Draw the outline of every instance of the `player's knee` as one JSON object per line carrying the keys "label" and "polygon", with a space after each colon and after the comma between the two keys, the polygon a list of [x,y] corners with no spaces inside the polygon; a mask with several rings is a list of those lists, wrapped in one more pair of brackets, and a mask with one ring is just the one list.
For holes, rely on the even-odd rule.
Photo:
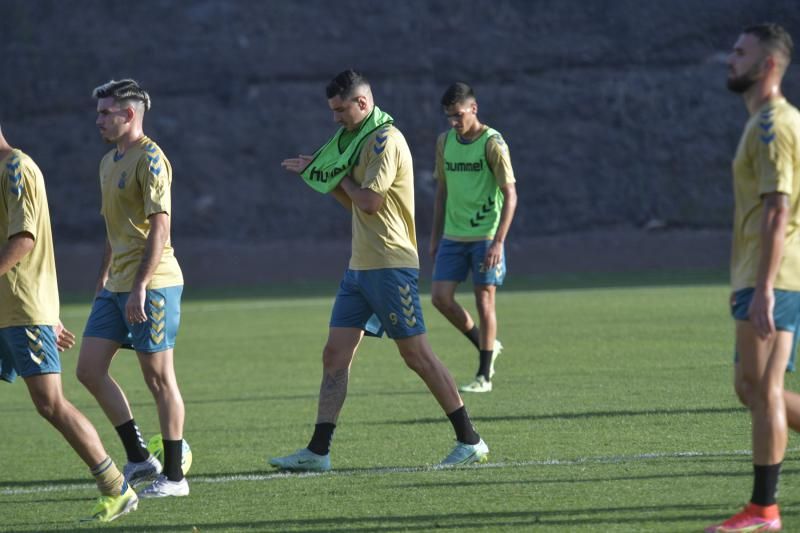
{"label": "player's knee", "polygon": [[352,354],[348,354],[346,351],[326,343],[322,353],[322,360],[324,368],[341,368],[349,365],[349,361],[352,357]]}
{"label": "player's knee", "polygon": [[402,356],[407,366],[418,374],[424,375],[431,369],[433,361],[431,357],[424,350],[403,350]]}
{"label": "player's knee", "polygon": [[38,395],[33,398],[33,402],[38,413],[45,419],[52,423],[56,420],[59,407],[59,400],[56,396],[49,394],[45,395]]}
{"label": "player's knee", "polygon": [[452,299],[443,294],[436,293],[434,292],[431,296],[432,303],[438,310],[442,311],[450,307]]}
{"label": "player's knee", "polygon": [[783,405],[783,388],[779,385],[766,385],[761,387],[757,395],[756,400],[761,408],[765,411],[774,411]]}
{"label": "player's knee", "polygon": [[737,380],[734,384],[734,389],[737,396],[742,405],[749,408],[751,404],[751,398],[750,398],[752,390],[747,383],[742,380]]}
{"label": "player's knee", "polygon": [[174,381],[167,376],[156,373],[148,373],[145,377],[145,382],[148,388],[155,397],[157,397],[164,394],[172,388]]}
{"label": "player's knee", "polygon": [[82,365],[79,363],[76,369],[76,376],[79,382],[83,384],[87,389],[91,390],[99,386],[103,378],[103,374],[99,373],[87,365]]}
{"label": "player's knee", "polygon": [[492,312],[494,309],[494,298],[492,293],[486,290],[480,290],[476,292],[476,305],[478,309],[479,313],[484,314]]}

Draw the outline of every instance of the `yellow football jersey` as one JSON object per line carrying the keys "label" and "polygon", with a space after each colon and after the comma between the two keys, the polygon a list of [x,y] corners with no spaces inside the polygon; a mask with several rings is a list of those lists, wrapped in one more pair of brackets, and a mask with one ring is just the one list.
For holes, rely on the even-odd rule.
{"label": "yellow football jersey", "polygon": [[800,290],[800,242],[797,237],[800,226],[800,112],[783,98],[768,103],[749,118],[740,141],[733,163],[735,205],[731,265],[731,281],[734,290],[755,286],[761,251],[761,225],[763,213],[762,195],[776,192],[786,194],[789,198],[791,212],[786,230],[782,261],[775,282],[775,288],[796,291]]}
{"label": "yellow football jersey", "polygon": [[5,243],[11,236],[24,232],[30,233],[35,241],[33,249],[16,265],[0,279],[0,328],[15,326],[48,325],[55,326],[59,319],[59,298],[48,204],[42,172],[31,158],[16,148],[0,164],[0,197],[2,204],[0,211],[0,237]]}
{"label": "yellow football jersey", "polygon": [[381,195],[384,199],[381,209],[375,215],[369,215],[352,205],[352,253],[349,267],[354,270],[366,270],[384,268],[419,268],[414,216],[414,195],[413,168],[410,150],[402,133],[392,125],[387,125],[366,138],[360,152],[358,161],[352,171],[353,180],[363,188]]}
{"label": "yellow football jersey", "polygon": [[[130,147],[121,157],[117,157],[116,150],[112,150],[102,158],[99,169],[102,201],[101,213],[105,220],[108,238],[112,251],[112,257],[106,289],[112,292],[127,292],[131,290],[143,254],[150,229],[149,216],[161,212],[171,215],[171,194],[172,168],[164,153],[152,140],[145,136],[135,145]],[[182,273],[174,254],[170,239],[166,243],[158,266],[147,288],[160,288],[184,284]]]}

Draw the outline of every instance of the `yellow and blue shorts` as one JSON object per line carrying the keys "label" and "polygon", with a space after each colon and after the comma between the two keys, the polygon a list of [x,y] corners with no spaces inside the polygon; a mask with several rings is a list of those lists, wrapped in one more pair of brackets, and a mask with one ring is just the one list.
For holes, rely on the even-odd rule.
{"label": "yellow and blue shorts", "polygon": [[[776,330],[792,332],[794,335],[791,355],[788,364],[788,370],[794,370],[795,362],[795,353],[797,348],[798,334],[800,330],[800,291],[791,291],[774,289],[775,303],[773,310],[773,318]],[[731,304],[731,313],[734,320],[749,321],[748,312],[754,291],[754,288],[745,288],[734,292]],[[738,361],[738,353],[735,353],[735,361]]]}
{"label": "yellow and blue shorts", "polygon": [[330,327],[343,327],[364,329],[367,335],[380,337],[385,332],[391,339],[402,339],[425,333],[425,329],[418,291],[418,269],[410,268],[385,268],[370,270],[347,270],[340,285],[331,314]]}
{"label": "yellow and blue shorts", "polygon": [[167,350],[174,347],[180,324],[180,307],[183,285],[147,290],[145,309],[147,321],[135,325],[128,322],[125,309],[130,292],[111,292],[104,289],[95,299],[84,331],[83,336],[107,339],[120,343],[123,347],[132,348],[138,352],[153,353]]}
{"label": "yellow and blue shorts", "polygon": [[504,251],[501,257],[500,263],[493,268],[487,269],[483,265],[491,240],[464,242],[447,239],[442,239],[437,251],[433,274],[433,281],[447,281],[462,282],[466,280],[468,272],[472,270],[472,281],[474,285],[489,285],[502,286],[506,273],[506,261]]}
{"label": "yellow and blue shorts", "polygon": [[58,353],[54,328],[50,326],[35,326],[16,326],[0,328],[0,379],[12,383],[18,375],[24,378],[37,375],[61,372],[60,357]]}

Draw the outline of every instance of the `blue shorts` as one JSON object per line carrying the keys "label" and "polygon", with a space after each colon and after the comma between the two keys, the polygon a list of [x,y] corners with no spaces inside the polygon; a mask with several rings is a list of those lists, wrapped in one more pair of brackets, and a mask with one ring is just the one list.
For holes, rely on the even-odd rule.
{"label": "blue shorts", "polygon": [[[774,290],[775,302],[773,313],[773,317],[776,329],[784,331],[795,332],[800,324],[800,291]],[[731,313],[734,319],[745,321],[749,320],[748,312],[754,291],[754,288],[745,288],[735,292],[733,296],[733,301],[731,305]]]}
{"label": "blue shorts", "polygon": [[153,353],[173,349],[180,324],[180,305],[183,286],[174,286],[157,289],[147,289],[146,294],[146,307],[147,321],[139,324],[128,323],[125,308],[130,292],[111,292],[103,289],[94,301],[83,336],[107,339],[120,343],[124,347],[131,347],[138,352]]}
{"label": "blue shorts", "polygon": [[491,269],[486,269],[483,265],[491,240],[486,240],[471,242],[464,242],[442,239],[436,255],[433,276],[433,281],[447,281],[462,282],[466,280],[468,271],[472,270],[472,280],[474,285],[492,285],[501,286],[506,274],[506,264],[505,255],[503,251],[499,265]]}
{"label": "blue shorts", "polygon": [[332,310],[330,322],[330,327],[344,327],[364,329],[370,336],[381,336],[384,330],[391,339],[402,339],[425,333],[425,327],[418,292],[418,269],[410,268],[388,268],[371,270],[347,270],[342,281]]}
{"label": "blue shorts", "polygon": [[[792,332],[794,336],[792,351],[788,365],[790,370],[794,370],[794,353],[796,349],[798,332],[800,328],[800,291],[774,290],[775,302],[773,313],[773,318],[776,330]],[[735,320],[749,321],[748,312],[754,291],[753,287],[735,291],[731,308],[731,314]],[[735,361],[738,361],[738,353],[735,351]]]}
{"label": "blue shorts", "polygon": [[44,374],[57,373],[61,372],[60,358],[58,352],[55,332],[53,326],[16,326],[12,327],[0,328],[0,379],[12,383],[18,374],[24,378]]}

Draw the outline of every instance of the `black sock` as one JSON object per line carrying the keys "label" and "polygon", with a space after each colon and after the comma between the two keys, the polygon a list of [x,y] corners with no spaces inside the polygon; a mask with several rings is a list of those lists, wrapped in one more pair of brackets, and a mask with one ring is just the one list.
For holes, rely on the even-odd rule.
{"label": "black sock", "polygon": [[164,455],[164,463],[162,473],[171,481],[179,481],[184,478],[182,470],[182,440],[169,440],[163,439]]}
{"label": "black sock", "polygon": [[327,455],[329,452],[334,430],[336,426],[332,423],[317,423],[315,427],[314,433],[307,448],[314,453],[320,455]]}
{"label": "black sock", "polygon": [[771,465],[753,465],[754,469],[754,482],[751,502],[757,505],[764,506],[774,505],[777,501],[778,481],[781,467],[781,463]]}
{"label": "black sock", "polygon": [[125,449],[128,462],[141,462],[146,460],[150,454],[142,437],[138,427],[133,418],[124,424],[115,427]]}
{"label": "black sock", "polygon": [[480,350],[480,361],[478,370],[477,375],[481,375],[487,380],[485,381],[490,381],[490,370],[493,350]]}
{"label": "black sock", "polygon": [[472,329],[463,333],[472,343],[476,349],[480,349],[480,337],[479,328],[475,324]]}
{"label": "black sock", "polygon": [[465,444],[476,444],[479,442],[480,438],[474,427],[472,425],[464,405],[455,411],[447,415],[453,425],[456,435],[457,440]]}

